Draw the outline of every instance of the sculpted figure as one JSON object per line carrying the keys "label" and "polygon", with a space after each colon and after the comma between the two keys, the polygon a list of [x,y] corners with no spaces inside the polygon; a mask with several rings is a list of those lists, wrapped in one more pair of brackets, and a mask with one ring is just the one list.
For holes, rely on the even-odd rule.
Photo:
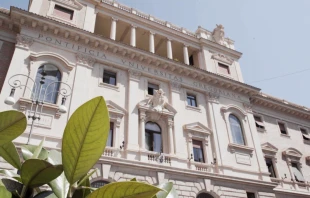
{"label": "sculpted figure", "polygon": [[166,103],[164,95],[164,91],[162,89],[158,89],[160,90],[155,91],[155,93],[153,97],[149,99],[148,103],[146,103],[153,107],[154,110],[157,111],[163,111]]}
{"label": "sculpted figure", "polygon": [[224,43],[225,34],[223,25],[219,24],[221,25],[216,25],[216,28],[213,30],[212,35],[215,41],[220,44],[223,45]]}

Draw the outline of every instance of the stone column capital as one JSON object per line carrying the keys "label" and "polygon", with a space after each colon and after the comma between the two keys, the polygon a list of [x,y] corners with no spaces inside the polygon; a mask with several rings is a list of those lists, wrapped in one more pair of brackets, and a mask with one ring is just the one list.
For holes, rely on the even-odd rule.
{"label": "stone column capital", "polygon": [[77,53],[76,56],[77,64],[80,64],[88,67],[93,68],[93,65],[96,63],[96,59],[90,56],[85,55],[83,54]]}
{"label": "stone column capital", "polygon": [[111,17],[111,20],[117,22],[119,20],[117,18],[113,17]]}
{"label": "stone column capital", "polygon": [[139,81],[142,74],[141,72],[136,70],[130,69],[128,70],[129,78],[132,80]]}
{"label": "stone column capital", "polygon": [[210,92],[209,91],[206,95],[209,102],[216,103],[217,103],[218,105],[219,101],[220,96],[216,94]]}

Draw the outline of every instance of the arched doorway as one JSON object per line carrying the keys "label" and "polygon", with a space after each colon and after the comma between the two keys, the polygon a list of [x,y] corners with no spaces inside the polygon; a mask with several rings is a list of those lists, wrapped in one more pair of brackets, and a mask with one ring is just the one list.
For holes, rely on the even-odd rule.
{"label": "arched doorway", "polygon": [[213,196],[207,193],[202,193],[198,194],[196,198],[215,198]]}

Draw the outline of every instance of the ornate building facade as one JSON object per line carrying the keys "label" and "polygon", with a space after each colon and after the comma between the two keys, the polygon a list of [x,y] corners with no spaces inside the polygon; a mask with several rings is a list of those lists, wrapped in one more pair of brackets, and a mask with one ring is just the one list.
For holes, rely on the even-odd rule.
{"label": "ornate building facade", "polygon": [[[10,106],[0,102],[1,111],[13,109],[23,112],[27,115],[31,114],[32,97],[44,97],[44,105],[40,114],[40,120],[35,120],[30,143],[37,144],[46,136],[45,147],[60,149],[62,134],[67,121],[78,106],[96,96],[104,96],[107,103],[110,115],[111,127],[106,149],[94,168],[98,169],[91,182],[93,186],[101,186],[108,182],[129,180],[133,178],[152,184],[156,184],[168,181],[173,182],[181,198],[212,198],[237,197],[259,198],[310,197],[310,109],[262,93],[259,88],[244,84],[239,63],[242,54],[234,49],[234,41],[225,37],[225,31],[223,25],[218,25],[212,32],[200,27],[193,32],[110,0],[30,0],[28,12],[11,6],[10,10],[0,9],[0,84],[1,90],[0,101],[6,101],[12,90],[12,75],[21,74],[15,81],[28,86],[24,89],[17,89],[11,95],[17,102]],[[31,120],[23,136],[16,139],[16,144],[26,143],[30,131]],[[37,85],[43,75],[45,82],[40,93],[34,89],[35,81]],[[67,85],[71,91],[69,96],[62,100],[61,92]],[[1,160],[1,167],[12,168]],[[67,114],[61,107],[63,103],[67,108]]]}

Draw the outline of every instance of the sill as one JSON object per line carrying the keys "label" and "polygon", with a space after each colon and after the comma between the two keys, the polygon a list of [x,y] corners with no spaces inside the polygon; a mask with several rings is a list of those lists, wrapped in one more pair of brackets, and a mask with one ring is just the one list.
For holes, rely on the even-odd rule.
{"label": "sill", "polygon": [[271,181],[273,182],[277,182],[278,183],[284,180],[280,179],[282,178],[278,178],[270,177]]}
{"label": "sill", "polygon": [[282,134],[281,132],[281,136],[286,138],[290,138],[290,135],[286,134]]}
{"label": "sill", "polygon": [[102,87],[117,91],[119,91],[119,86],[117,85],[113,85],[101,82],[99,83],[99,87]]}
{"label": "sill", "polygon": [[260,132],[261,132],[265,133],[266,131],[266,129],[262,128],[260,128],[256,127],[257,131]]}
{"label": "sill", "polygon": [[191,105],[186,105],[186,108],[187,110],[191,110],[196,111],[201,113],[201,109],[199,107],[189,106]]}
{"label": "sill", "polygon": [[230,151],[233,153],[235,153],[236,150],[239,150],[252,154],[254,150],[254,148],[249,147],[245,145],[240,145],[232,143],[228,144],[229,148],[230,146]]}

